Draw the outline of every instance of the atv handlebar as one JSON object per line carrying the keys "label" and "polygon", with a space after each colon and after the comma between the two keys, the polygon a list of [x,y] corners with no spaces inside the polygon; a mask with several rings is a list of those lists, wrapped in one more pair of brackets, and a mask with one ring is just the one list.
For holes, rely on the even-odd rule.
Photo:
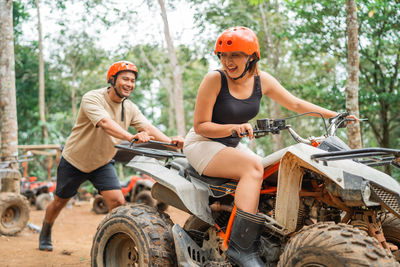
{"label": "atv handlebar", "polygon": [[[253,129],[253,131],[255,138],[259,138],[265,136],[270,133],[273,134],[279,134],[283,130],[288,130],[288,131],[296,142],[301,143],[310,144],[314,141],[319,141],[328,137],[329,136],[335,136],[338,128],[345,128],[350,121],[354,121],[353,119],[349,119],[346,117],[350,114],[347,112],[343,112],[345,113],[340,113],[336,116],[329,119],[330,126],[326,130],[325,134],[319,137],[315,137],[311,139],[307,139],[300,136],[291,126],[286,124],[287,118],[277,119],[272,119],[266,118],[257,120],[257,125]],[[232,131],[232,137],[237,137],[239,136],[236,131]],[[244,136],[248,135],[248,131],[244,133],[240,133],[240,136]],[[300,114],[301,116],[306,114]]]}
{"label": "atv handlebar", "polygon": [[[160,145],[165,146],[173,147],[177,147],[177,144],[163,142],[159,141],[151,140],[146,143],[148,143]],[[139,140],[135,138],[136,139],[133,139],[130,143],[130,147],[134,147],[132,146]]]}

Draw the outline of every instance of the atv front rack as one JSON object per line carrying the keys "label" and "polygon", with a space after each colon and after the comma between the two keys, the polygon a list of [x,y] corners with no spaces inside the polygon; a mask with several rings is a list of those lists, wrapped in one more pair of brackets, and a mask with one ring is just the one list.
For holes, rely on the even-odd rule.
{"label": "atv front rack", "polygon": [[[125,160],[121,160],[119,161],[126,162],[127,162],[135,156],[139,155],[142,156],[146,156],[158,159],[165,159],[179,157],[185,157],[185,155],[174,150],[169,150],[166,148],[156,148],[144,147],[147,143],[143,144],[139,144],[138,146],[123,145],[115,145],[115,147],[119,150],[116,156],[118,156],[121,158],[125,158]],[[128,153],[123,153],[123,151],[127,152]],[[124,154],[129,154],[124,156],[123,157]]]}
{"label": "atv front rack", "polygon": [[362,163],[368,166],[375,167],[375,166],[390,165],[394,166],[400,169],[400,150],[385,148],[365,148],[361,149],[355,149],[347,151],[341,151],[322,153],[312,155],[311,159],[326,161],[340,160],[349,159],[361,159],[356,162]]}

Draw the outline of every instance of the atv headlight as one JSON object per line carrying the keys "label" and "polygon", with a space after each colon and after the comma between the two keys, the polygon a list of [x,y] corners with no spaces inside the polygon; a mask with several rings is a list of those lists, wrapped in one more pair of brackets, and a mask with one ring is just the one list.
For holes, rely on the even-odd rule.
{"label": "atv headlight", "polygon": [[369,182],[365,181],[363,181],[362,186],[363,186],[362,193],[363,202],[364,202],[366,206],[378,206],[379,204],[380,203],[376,202],[376,199],[372,198],[371,199],[372,192],[370,187]]}
{"label": "atv headlight", "polygon": [[343,179],[344,177],[344,188],[342,188],[336,184],[332,183],[327,186],[327,190],[336,196],[340,197],[343,202],[349,207],[374,206],[379,206],[377,199],[373,197],[370,186],[368,181],[363,178],[363,177],[348,173],[344,172]]}

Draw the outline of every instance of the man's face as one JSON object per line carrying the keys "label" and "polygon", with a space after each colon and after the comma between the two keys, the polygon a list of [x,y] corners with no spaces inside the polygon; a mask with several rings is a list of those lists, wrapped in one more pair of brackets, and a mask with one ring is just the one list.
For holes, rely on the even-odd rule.
{"label": "man's face", "polygon": [[117,76],[117,79],[115,84],[115,88],[121,96],[128,98],[132,92],[135,87],[135,85],[136,77],[134,73],[130,71],[122,71],[124,72],[120,72]]}

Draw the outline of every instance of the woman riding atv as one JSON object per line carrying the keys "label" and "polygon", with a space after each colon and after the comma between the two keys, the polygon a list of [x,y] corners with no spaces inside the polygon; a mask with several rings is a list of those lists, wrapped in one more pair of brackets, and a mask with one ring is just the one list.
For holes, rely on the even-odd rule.
{"label": "woman riding atv", "polygon": [[[239,141],[246,135],[251,139],[254,137],[252,126],[247,122],[258,114],[262,95],[272,99],[284,107],[298,113],[313,112],[322,114],[324,118],[335,117],[337,113],[313,104],[298,98],[285,89],[276,79],[266,72],[260,70],[257,63],[261,58],[258,40],[256,35],[251,29],[244,27],[233,27],[224,31],[217,39],[214,52],[221,61],[221,68],[206,75],[200,85],[195,106],[193,127],[187,135],[184,144],[184,152],[189,162],[199,174],[214,177],[237,179],[238,183],[235,194],[235,203],[237,210],[227,253],[229,259],[234,263],[240,266],[265,266],[259,257],[257,244],[264,224],[264,218],[256,214],[260,195],[253,193],[260,190],[263,180],[264,169],[260,161],[260,157],[256,155]],[[358,118],[352,115],[348,117],[358,122]],[[236,137],[231,134],[237,132]]]}

